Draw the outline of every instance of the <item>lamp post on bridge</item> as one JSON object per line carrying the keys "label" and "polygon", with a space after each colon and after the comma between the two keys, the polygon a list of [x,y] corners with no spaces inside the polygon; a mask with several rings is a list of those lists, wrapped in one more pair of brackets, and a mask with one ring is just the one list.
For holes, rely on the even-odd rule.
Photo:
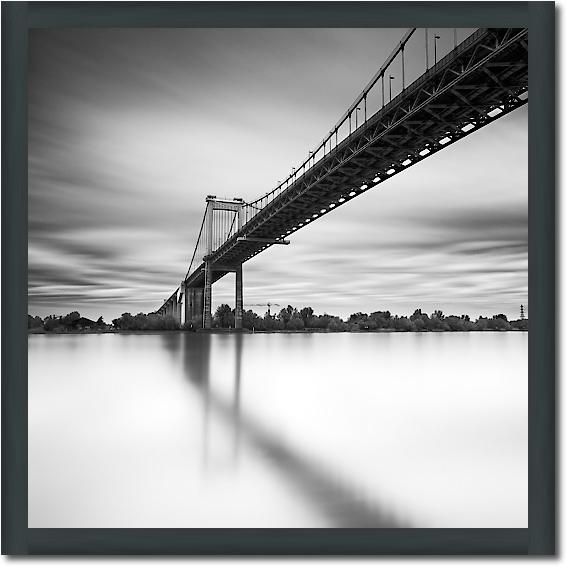
{"label": "lamp post on bridge", "polygon": [[392,99],[392,80],[396,79],[395,78],[395,77],[390,75],[389,78],[389,85],[390,103]]}
{"label": "lamp post on bridge", "polygon": [[428,47],[428,28],[425,28],[425,52],[426,70],[430,69],[429,68],[429,57],[428,52],[429,54]]}
{"label": "lamp post on bridge", "polygon": [[435,66],[437,62],[437,40],[441,38],[440,37],[439,35],[435,35],[434,38],[434,56]]}

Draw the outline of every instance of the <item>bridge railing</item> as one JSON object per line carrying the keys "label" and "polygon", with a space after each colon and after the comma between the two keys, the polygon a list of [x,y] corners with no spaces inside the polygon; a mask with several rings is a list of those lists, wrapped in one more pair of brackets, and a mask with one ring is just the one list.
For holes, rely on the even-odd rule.
{"label": "bridge railing", "polygon": [[337,147],[343,141],[365,125],[368,120],[446,55],[468,38],[477,28],[458,28],[426,29],[410,28],[404,35],[376,73],[335,125],[314,150],[310,151],[306,159],[291,171],[289,175],[273,189],[255,200],[245,204],[244,214],[245,224],[294,184],[296,180],[309,171]]}

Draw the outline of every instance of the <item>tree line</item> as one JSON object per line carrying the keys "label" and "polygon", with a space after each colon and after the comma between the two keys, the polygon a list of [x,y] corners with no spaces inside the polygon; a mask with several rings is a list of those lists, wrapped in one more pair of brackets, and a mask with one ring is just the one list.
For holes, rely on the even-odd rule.
{"label": "tree line", "polygon": [[133,315],[129,313],[123,313],[120,317],[113,319],[112,324],[105,323],[101,315],[96,321],[81,316],[78,311],[74,311],[64,316],[50,315],[44,318],[28,315],[28,330],[39,332],[43,331],[57,333],[94,331],[95,332],[124,331],[144,331],[177,330],[180,326],[178,321],[170,315],[162,316],[155,313],[144,314],[140,313]]}
{"label": "tree line", "polygon": [[[393,315],[388,311],[377,311],[369,314],[360,312],[351,314],[345,321],[340,317],[328,314],[316,315],[311,307],[305,307],[299,310],[289,305],[273,316],[267,313],[262,317],[251,310],[243,311],[242,326],[248,330],[263,331],[284,330],[295,331],[308,329],[334,331],[332,332],[389,330],[410,332],[423,331],[441,331],[528,330],[528,319],[508,320],[506,314],[498,314],[490,318],[481,316],[473,322],[468,314],[445,316],[441,310],[435,310],[430,316],[417,308],[410,317]],[[226,304],[222,304],[217,309],[213,317],[213,328],[235,328],[235,311]]]}
{"label": "tree line", "polygon": [[[376,311],[369,314],[360,312],[353,313],[345,320],[337,316],[326,314],[316,315],[311,307],[305,307],[299,310],[289,305],[276,314],[267,313],[262,317],[251,310],[243,311],[242,328],[253,331],[285,331],[320,330],[334,332],[367,332],[384,330],[389,331],[415,332],[442,331],[528,330],[528,319],[508,320],[505,314],[498,314],[492,317],[480,317],[473,322],[467,314],[445,316],[441,310],[436,310],[430,315],[417,308],[410,317],[393,315],[388,311]],[[74,311],[64,316],[51,315],[44,318],[28,315],[28,329],[35,331],[55,332],[100,331],[147,331],[176,330],[181,328],[178,320],[169,315],[163,316],[154,313],[133,315],[129,313],[124,313],[109,324],[105,323],[101,317],[96,321],[80,316],[80,312]],[[226,329],[235,328],[235,310],[226,304],[221,304],[215,311],[212,321],[213,328]],[[185,323],[182,328],[186,330],[195,330],[193,323]]]}
{"label": "tree line", "polygon": [[100,330],[104,329],[108,326],[100,316],[97,321],[82,317],[78,311],[74,311],[64,316],[54,315],[49,315],[44,318],[37,316],[32,316],[28,314],[28,330],[43,330],[47,332],[67,332],[87,329]]}

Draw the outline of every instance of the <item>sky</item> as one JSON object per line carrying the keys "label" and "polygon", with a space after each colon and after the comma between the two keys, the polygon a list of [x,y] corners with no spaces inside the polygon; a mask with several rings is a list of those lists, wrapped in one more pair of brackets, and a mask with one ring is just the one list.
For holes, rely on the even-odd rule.
{"label": "sky", "polygon": [[[392,29],[35,29],[30,30],[29,79],[28,271],[28,312],[33,315],[65,314],[75,309],[85,316],[109,321],[123,313],[155,311],[180,283],[192,255],[208,194],[252,200],[273,188],[318,145],[377,70],[406,30]],[[527,162],[528,104],[410,168],[290,236],[290,246],[273,246],[244,264],[244,304],[289,304],[347,317],[351,312],[384,310],[407,315],[418,309],[476,316],[503,313],[518,319],[520,304],[527,306],[528,234]],[[234,305],[234,277],[231,273],[213,286],[213,308],[224,302]],[[430,35],[439,34],[439,58],[449,47],[453,30],[430,30]],[[423,49],[417,49],[407,67],[408,76],[417,76]],[[267,308],[250,307],[261,315]]]}

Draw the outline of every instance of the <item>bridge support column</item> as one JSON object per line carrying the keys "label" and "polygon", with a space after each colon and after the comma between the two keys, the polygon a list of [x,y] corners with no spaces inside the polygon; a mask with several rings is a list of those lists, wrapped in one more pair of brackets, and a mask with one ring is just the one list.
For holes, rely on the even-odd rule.
{"label": "bridge support column", "polygon": [[186,323],[185,314],[186,310],[185,305],[187,301],[187,291],[183,280],[180,285],[178,299],[178,316],[179,324],[182,326],[185,321]]}
{"label": "bridge support column", "polygon": [[175,298],[175,319],[181,326],[183,322],[182,317],[182,312],[183,292],[181,287]]}
{"label": "bridge support column", "polygon": [[243,309],[243,288],[242,267],[242,263],[236,267],[235,276],[235,329],[242,329]]}
{"label": "bridge support column", "polygon": [[192,323],[194,315],[191,308],[193,300],[193,288],[185,288],[185,292],[184,313],[185,323]]}
{"label": "bridge support column", "polygon": [[210,262],[206,261],[205,264],[205,284],[204,289],[203,322],[203,328],[208,329],[212,328],[212,311],[211,313],[212,305],[212,270]]}
{"label": "bridge support column", "polygon": [[195,327],[202,328],[203,326],[203,300],[204,288],[186,288],[185,309],[185,321],[192,323]]}

